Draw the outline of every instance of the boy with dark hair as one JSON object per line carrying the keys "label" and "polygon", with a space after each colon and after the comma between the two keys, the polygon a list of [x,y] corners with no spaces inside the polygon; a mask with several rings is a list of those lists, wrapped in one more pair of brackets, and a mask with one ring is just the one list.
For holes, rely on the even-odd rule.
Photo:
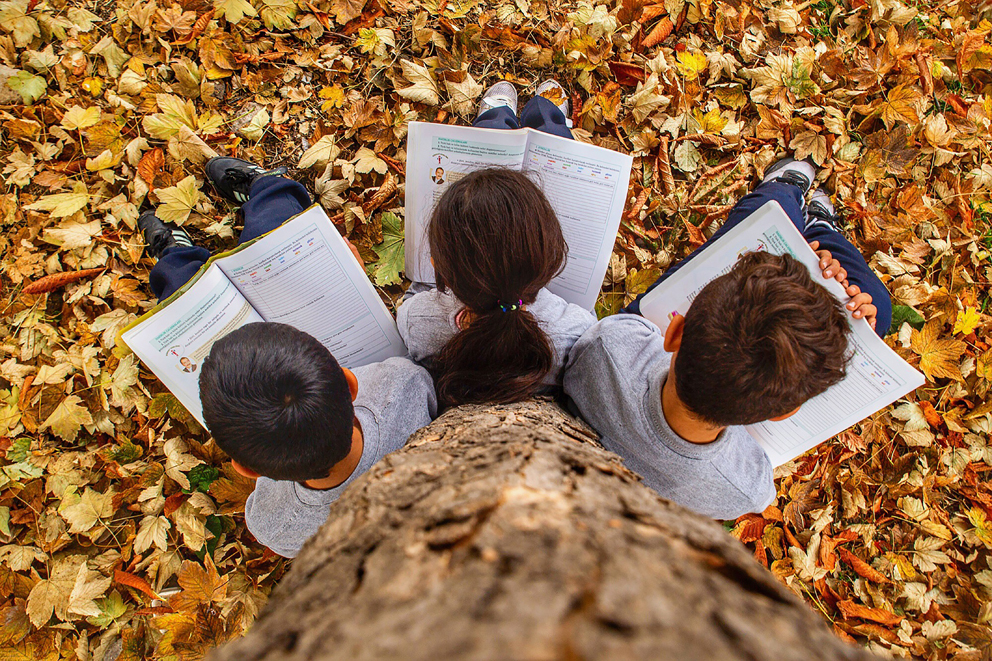
{"label": "boy with dark hair", "polygon": [[217,444],[231,457],[235,471],[258,480],[246,503],[246,525],[258,541],[282,556],[294,557],[327,518],[330,506],[347,486],[385,455],[401,448],[415,431],[427,425],[437,412],[433,383],[427,371],[405,358],[395,358],[351,370],[341,368],[329,351],[313,337],[288,325],[273,323],[253,323],[239,328],[215,343],[203,364],[199,382],[204,419]]}
{"label": "boy with dark hair", "polygon": [[[836,228],[836,217],[825,194],[815,195],[808,209],[804,200],[816,172],[810,163],[785,159],[769,168],[762,186],[739,202],[714,240],[770,200],[776,200],[817,250],[824,242],[839,253],[841,261],[828,250],[819,250],[821,275],[843,283],[851,300],[843,306],[791,256],[754,253],[743,256],[728,273],[708,283],[695,298],[685,317],[675,316],[664,335],[654,323],[639,316],[638,299],[624,313],[603,319],[587,331],[573,347],[562,384],[586,420],[598,431],[606,448],[617,453],[662,496],[702,514],[719,519],[732,519],[749,512],[760,512],[775,500],[772,466],[766,454],[742,426],[792,416],[803,403],[843,379],[849,355],[847,314],[866,319],[883,335],[891,317],[891,305],[884,286]],[[663,275],[660,282],[708,246],[709,242]]]}
{"label": "boy with dark hair", "polygon": [[[284,324],[254,323],[239,328],[215,343],[200,369],[200,394],[205,422],[220,447],[231,456],[234,467],[241,474],[259,479],[246,504],[246,525],[258,540],[282,556],[293,557],[327,518],[330,507],[346,486],[385,455],[402,447],[413,432],[429,423],[436,414],[436,397],[430,374],[408,359],[396,358],[352,370],[341,368],[328,349],[310,335]],[[267,170],[241,159],[217,156],[206,163],[206,178],[229,203],[240,204],[244,222],[239,244],[260,237],[303,211],[312,203],[304,185],[283,176],[285,168]],[[210,258],[209,250],[194,245],[185,230],[146,211],[138,219],[150,255],[158,259],[149,276],[151,290],[162,301],[182,287]],[[356,249],[351,245],[354,256],[362,263]]]}

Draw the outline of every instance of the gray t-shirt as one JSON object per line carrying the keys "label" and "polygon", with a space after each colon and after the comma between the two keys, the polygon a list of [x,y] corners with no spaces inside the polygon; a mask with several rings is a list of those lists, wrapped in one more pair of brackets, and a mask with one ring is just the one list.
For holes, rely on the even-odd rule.
{"label": "gray t-shirt", "polygon": [[645,483],[665,498],[697,512],[718,519],[733,519],[745,513],[763,511],[775,498],[772,467],[766,453],[741,426],[727,427],[712,444],[698,444],[685,441],[671,429],[663,414],[661,392],[669,371],[671,356],[663,347],[664,339],[659,328],[650,321],[634,314],[619,314],[605,318],[589,329],[574,346],[564,376],[564,392],[572,398],[582,415],[601,435],[604,446],[624,459],[628,467],[642,476]]}
{"label": "gray t-shirt", "polygon": [[354,411],[362,430],[364,446],[359,464],[345,482],[331,489],[315,490],[296,482],[260,477],[246,503],[245,516],[247,526],[258,541],[282,556],[295,557],[305,543],[327,519],[331,504],[338,499],[345,488],[387,454],[401,448],[415,431],[429,424],[436,414],[436,398],[432,380],[426,370],[407,359],[394,357],[381,362],[353,369],[358,381],[358,393],[354,403]]}
{"label": "gray t-shirt", "polygon": [[[397,312],[397,327],[414,361],[423,363],[439,354],[449,340],[460,331],[455,319],[464,306],[450,291],[442,293],[432,288],[426,290],[424,285],[417,283],[410,289],[416,288],[420,292],[405,299]],[[527,310],[534,315],[543,331],[547,334],[555,352],[555,364],[544,380],[544,385],[557,386],[561,384],[561,372],[573,344],[596,320],[595,315],[579,306],[569,303],[546,289],[541,289],[532,304],[527,305]]]}

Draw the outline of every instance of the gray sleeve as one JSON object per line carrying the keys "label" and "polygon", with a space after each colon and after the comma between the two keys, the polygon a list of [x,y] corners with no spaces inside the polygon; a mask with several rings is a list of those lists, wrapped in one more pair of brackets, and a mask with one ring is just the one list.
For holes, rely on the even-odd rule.
{"label": "gray sleeve", "polygon": [[411,284],[404,293],[401,299],[401,303],[406,301],[419,293],[432,290],[436,288],[434,284],[412,281]]}
{"label": "gray sleeve", "polygon": [[649,348],[653,340],[657,344],[657,327],[638,316],[623,314],[629,319],[618,319],[621,315],[606,318],[594,324],[579,338],[571,349],[564,373],[563,386],[565,393],[573,399],[586,421],[601,430],[609,426],[607,419],[630,413],[631,403],[629,399],[632,393],[643,388],[645,366],[656,351]]}
{"label": "gray sleeve", "polygon": [[454,333],[450,327],[448,316],[449,312],[440,302],[440,298],[433,288],[428,287],[427,291],[422,291],[405,300],[397,310],[396,320],[398,331],[408,350],[411,358],[417,363],[421,363],[440,352]]}
{"label": "gray sleeve", "polygon": [[[300,501],[295,494],[296,483],[262,477],[257,480],[255,489],[246,501],[245,516],[246,526],[259,542],[281,556],[292,558],[296,556],[306,541],[314,534],[327,519],[331,505],[338,495],[326,492],[326,502],[307,504]],[[318,498],[325,492],[314,492]]]}

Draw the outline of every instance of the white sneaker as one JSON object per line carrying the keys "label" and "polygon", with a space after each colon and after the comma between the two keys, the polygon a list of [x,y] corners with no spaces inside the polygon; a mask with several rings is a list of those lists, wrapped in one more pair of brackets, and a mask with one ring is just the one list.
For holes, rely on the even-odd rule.
{"label": "white sneaker", "polygon": [[767,183],[771,181],[781,181],[799,187],[804,195],[809,192],[816,175],[816,167],[809,159],[800,161],[790,157],[778,160],[766,169],[762,183]]}
{"label": "white sneaker", "polygon": [[535,92],[536,96],[541,96],[549,100],[556,105],[567,120],[569,117],[569,106],[568,95],[564,88],[555,80],[549,79],[539,84]]}
{"label": "white sneaker", "polygon": [[507,81],[499,81],[486,90],[480,102],[477,114],[477,118],[489,110],[499,107],[507,107],[511,109],[516,116],[517,112],[517,93],[513,84]]}
{"label": "white sneaker", "polygon": [[807,217],[807,227],[815,225],[819,225],[835,231],[840,231],[840,220],[831,201],[828,192],[821,188],[815,191],[812,195],[806,209]]}

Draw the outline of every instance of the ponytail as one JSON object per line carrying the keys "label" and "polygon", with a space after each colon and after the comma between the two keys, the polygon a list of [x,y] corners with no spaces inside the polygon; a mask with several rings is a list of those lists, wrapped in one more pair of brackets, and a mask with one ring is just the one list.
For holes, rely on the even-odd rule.
{"label": "ponytail", "polygon": [[435,208],[427,231],[439,292],[449,289],[470,312],[473,320],[447,343],[433,365],[439,403],[443,406],[485,402],[510,403],[533,396],[555,364],[554,347],[526,305],[534,302],[541,289],[564,268],[567,250],[557,216],[539,187],[524,173],[498,168],[477,170],[450,184]]}
{"label": "ponytail", "polygon": [[436,364],[436,386],[439,403],[444,407],[468,403],[509,403],[522,400],[534,394],[540,387],[544,378],[554,366],[554,350],[548,338],[533,315],[525,309],[503,312],[498,307],[489,312],[477,314],[469,326],[455,335],[441,351]]}

